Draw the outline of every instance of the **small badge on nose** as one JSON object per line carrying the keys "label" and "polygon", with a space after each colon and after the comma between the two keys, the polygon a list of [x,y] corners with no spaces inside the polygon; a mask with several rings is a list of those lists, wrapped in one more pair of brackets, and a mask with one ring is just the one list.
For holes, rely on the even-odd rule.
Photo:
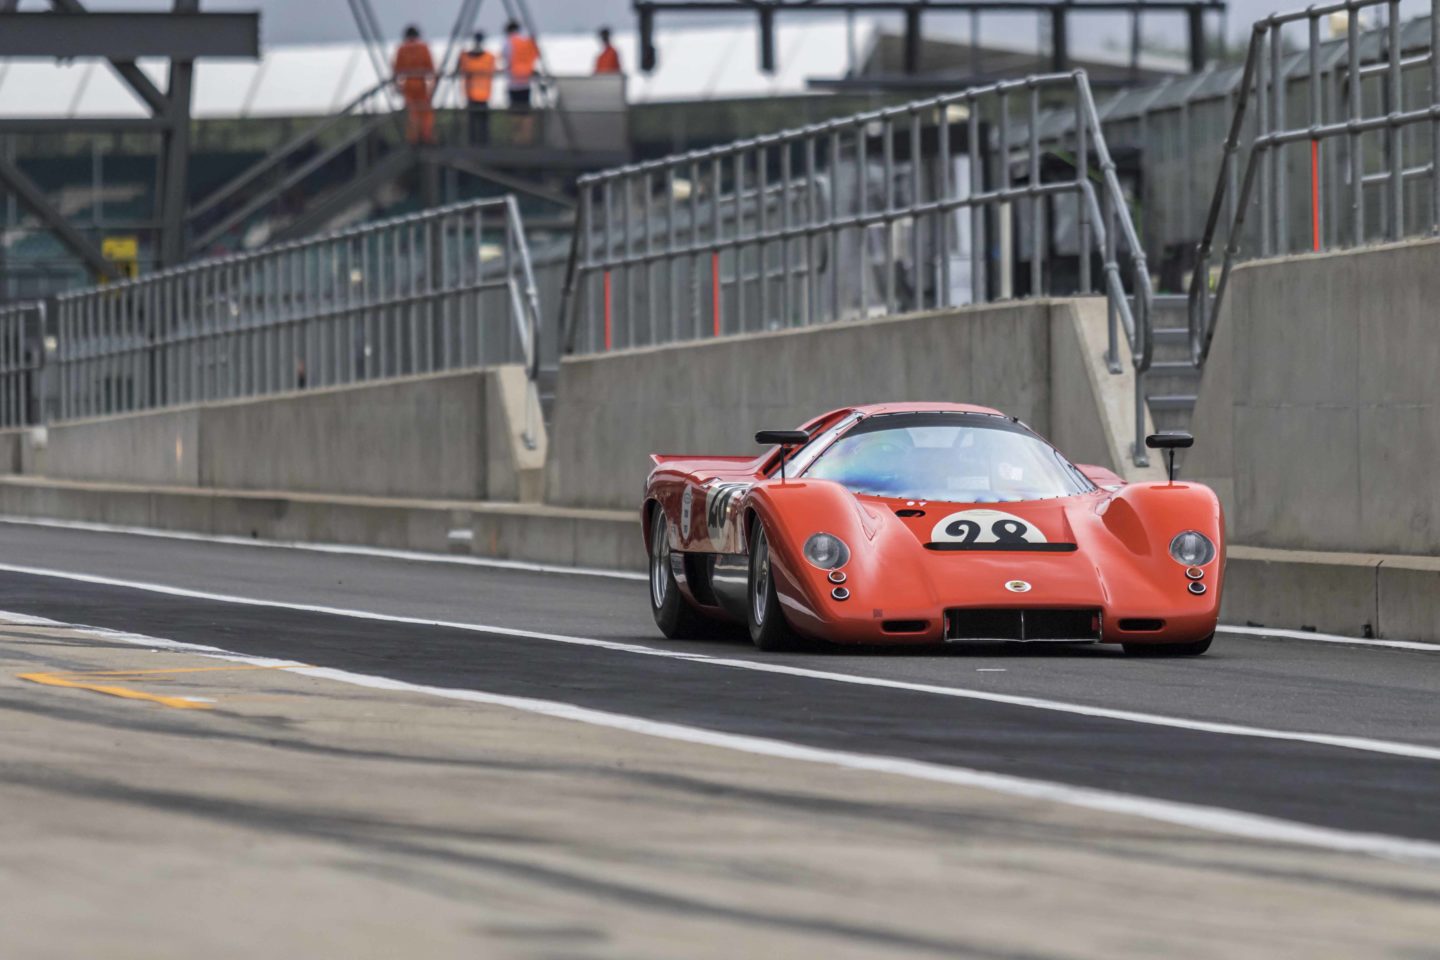
{"label": "small badge on nose", "polygon": [[1030,583],[1022,580],[1012,580],[1005,583],[1005,587],[1008,591],[1016,593],[1024,593],[1029,592],[1032,588]]}

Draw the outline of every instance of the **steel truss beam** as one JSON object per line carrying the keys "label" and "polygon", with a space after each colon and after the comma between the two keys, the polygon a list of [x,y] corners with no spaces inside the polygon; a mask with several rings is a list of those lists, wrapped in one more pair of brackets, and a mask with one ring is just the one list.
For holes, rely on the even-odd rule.
{"label": "steel truss beam", "polygon": [[102,56],[113,59],[134,60],[143,57],[169,57],[192,60],[199,57],[238,57],[253,58],[259,55],[259,19],[256,13],[97,12],[0,12],[0,57],[69,57]]}
{"label": "steel truss beam", "polygon": [[75,228],[65,216],[53,206],[38,185],[11,160],[0,154],[0,182],[16,196],[20,203],[44,224],[60,241],[98,276],[119,279],[119,269],[105,258],[100,250]]}
{"label": "steel truss beam", "polygon": [[82,133],[157,133],[169,125],[164,119],[149,117],[117,118],[94,117],[42,117],[38,118],[0,118],[0,135],[36,135]]}
{"label": "steel truss beam", "polygon": [[972,17],[972,30],[978,31],[978,15],[984,12],[1049,14],[1052,40],[1051,67],[1058,72],[1070,69],[1068,18],[1073,13],[1118,12],[1131,14],[1134,56],[1139,56],[1139,17],[1144,13],[1186,14],[1191,72],[1203,71],[1206,60],[1203,14],[1207,11],[1225,12],[1226,0],[632,0],[640,32],[640,65],[643,72],[652,72],[657,62],[654,38],[656,13],[753,13],[758,16],[760,37],[758,60],[763,73],[775,72],[774,31],[776,14],[899,13],[905,15],[904,68],[907,75],[919,72],[922,14],[968,12]]}

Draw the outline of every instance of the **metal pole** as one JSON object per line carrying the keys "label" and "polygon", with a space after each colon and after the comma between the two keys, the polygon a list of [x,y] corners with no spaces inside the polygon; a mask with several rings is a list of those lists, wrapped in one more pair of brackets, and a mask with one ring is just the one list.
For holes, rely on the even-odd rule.
{"label": "metal pole", "polygon": [[[1348,161],[1351,189],[1353,243],[1357,246],[1363,244],[1365,235],[1364,220],[1364,191],[1363,187],[1364,169],[1360,131],[1353,131],[1349,134],[1348,147]],[[1361,117],[1363,80],[1359,52],[1358,10],[1351,10],[1347,24],[1348,97],[1347,121],[1353,121]]]}
{"label": "metal pole", "polygon": [[[1092,293],[1089,211],[1083,187],[1077,190],[1075,198],[1078,215],[1079,288],[1080,293]],[[1077,96],[1074,121],[1076,130],[1076,183],[1083,185],[1088,183],[1088,128],[1083,103]]]}
{"label": "metal pole", "polygon": [[[1277,251],[1282,254],[1289,252],[1288,223],[1287,166],[1284,146],[1277,144],[1271,148],[1269,158],[1273,172],[1273,199],[1274,235]],[[1277,23],[1272,27],[1270,59],[1271,69],[1270,73],[1272,101],[1272,129],[1277,133],[1285,131],[1285,102],[1288,85],[1282,62],[1282,27]]]}
{"label": "metal pole", "polygon": [[895,189],[894,122],[887,116],[882,125],[882,156],[884,183],[883,192],[884,212],[885,312],[887,316],[895,314],[897,309],[895,276],[897,268],[894,235],[896,200]]}
{"label": "metal pole", "polygon": [[[1440,0],[1431,0],[1429,21],[1430,31],[1430,104],[1440,104]],[[1440,115],[1431,119],[1431,232],[1440,231]]]}
{"label": "metal pole", "polygon": [[1043,295],[1043,276],[1045,240],[1044,231],[1044,197],[1038,192],[1041,182],[1040,152],[1038,127],[1039,115],[1039,89],[1032,84],[1029,93],[1029,115],[1027,124],[1029,136],[1028,150],[1029,156],[1029,180],[1031,213],[1032,255],[1030,269],[1030,296],[1035,297]]}
{"label": "metal pole", "polygon": [[[1312,15],[1309,19],[1309,89],[1310,121],[1313,130],[1323,122],[1319,58],[1320,39],[1319,30],[1319,17]],[[1311,155],[1311,246],[1313,251],[1319,251],[1322,247],[1320,138],[1313,136],[1310,141]]]}
{"label": "metal pole", "polygon": [[[1387,147],[1389,155],[1390,181],[1390,234],[1392,239],[1400,239],[1404,234],[1403,128],[1392,120],[1387,132]],[[1388,42],[1389,46],[1388,81],[1389,96],[1388,111],[1392,117],[1403,110],[1402,94],[1400,13],[1398,0],[1391,0],[1388,4]]]}
{"label": "metal pole", "polygon": [[[1274,170],[1273,157],[1268,154],[1275,149],[1260,143],[1270,132],[1271,67],[1262,43],[1255,51],[1257,75],[1256,94],[1257,120],[1256,141],[1251,151],[1261,151],[1261,157],[1252,157],[1251,164],[1258,162],[1261,166],[1261,177],[1259,202],[1260,212],[1259,218],[1261,231],[1260,248],[1262,256],[1269,256],[1273,250],[1273,217],[1271,205],[1273,196]],[[1274,26],[1265,26],[1265,30],[1275,30]]]}

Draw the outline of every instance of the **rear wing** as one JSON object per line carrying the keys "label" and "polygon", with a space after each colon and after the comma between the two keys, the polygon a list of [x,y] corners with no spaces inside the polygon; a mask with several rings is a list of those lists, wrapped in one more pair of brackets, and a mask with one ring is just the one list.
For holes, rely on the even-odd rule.
{"label": "rear wing", "polygon": [[1115,489],[1126,484],[1124,479],[1107,468],[1095,465],[1081,464],[1076,464],[1077,468],[1096,486],[1107,489]]}
{"label": "rear wing", "polygon": [[684,454],[664,454],[650,453],[650,458],[653,464],[657,466],[682,461],[687,461],[706,464],[746,464],[754,462],[756,458],[752,455],[724,456]]}

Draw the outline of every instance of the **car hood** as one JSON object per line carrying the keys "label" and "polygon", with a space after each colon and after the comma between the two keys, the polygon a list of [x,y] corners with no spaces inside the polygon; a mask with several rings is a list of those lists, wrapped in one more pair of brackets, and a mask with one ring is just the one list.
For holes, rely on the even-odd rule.
{"label": "car hood", "polygon": [[[1081,495],[1045,500],[982,504],[910,501],[864,497],[861,502],[888,529],[890,546],[885,552],[892,561],[898,551],[906,555],[914,589],[904,591],[917,606],[943,605],[985,607],[1041,606],[1087,608],[1108,607],[1116,592],[1112,581],[1142,578],[1141,565],[1114,561],[1116,541],[1100,519],[1099,510],[1110,494],[1097,491]],[[909,536],[895,537],[897,525]]]}

